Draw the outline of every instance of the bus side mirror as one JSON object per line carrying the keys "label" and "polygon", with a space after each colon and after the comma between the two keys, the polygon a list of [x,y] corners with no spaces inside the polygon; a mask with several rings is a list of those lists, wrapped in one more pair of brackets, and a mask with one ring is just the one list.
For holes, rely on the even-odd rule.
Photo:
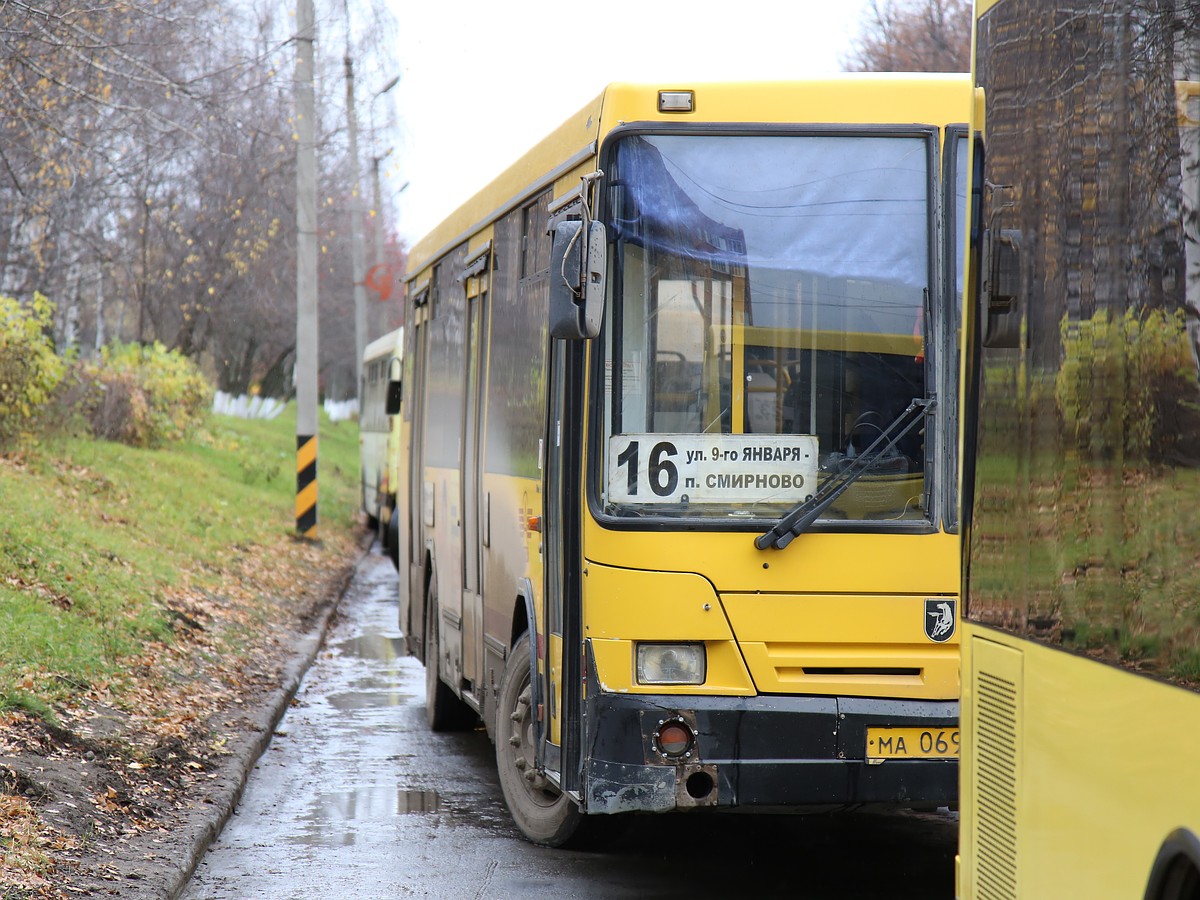
{"label": "bus side mirror", "polygon": [[1016,348],[1020,346],[1020,332],[1023,312],[1020,300],[1020,232],[1014,229],[984,229],[980,257],[983,264],[982,279],[980,286],[980,312],[983,346],[997,348]]}
{"label": "bus side mirror", "polygon": [[390,416],[399,414],[401,409],[402,391],[402,382],[400,369],[401,365],[399,357],[392,357],[389,361],[389,378],[386,389],[385,408],[386,414]]}
{"label": "bus side mirror", "polygon": [[599,222],[591,221],[585,235],[582,221],[577,220],[561,221],[554,227],[550,267],[549,325],[551,337],[571,340],[590,339],[599,335],[605,290],[607,240],[605,226]]}

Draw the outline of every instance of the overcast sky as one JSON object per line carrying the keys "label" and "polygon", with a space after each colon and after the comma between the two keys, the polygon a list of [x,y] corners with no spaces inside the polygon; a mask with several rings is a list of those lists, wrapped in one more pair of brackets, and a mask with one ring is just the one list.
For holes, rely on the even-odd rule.
{"label": "overcast sky", "polygon": [[397,211],[399,235],[412,244],[536,142],[613,81],[682,81],[795,78],[837,72],[856,35],[866,0],[616,0],[598,3],[576,0],[389,0],[401,25],[395,64],[402,81],[373,110],[380,121],[391,115],[397,125],[390,135],[394,153],[387,159],[384,187]]}

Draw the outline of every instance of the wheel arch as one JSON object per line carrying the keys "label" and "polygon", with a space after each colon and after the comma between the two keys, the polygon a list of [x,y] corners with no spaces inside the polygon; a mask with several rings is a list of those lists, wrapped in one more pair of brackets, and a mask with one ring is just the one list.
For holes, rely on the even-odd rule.
{"label": "wheel arch", "polygon": [[436,577],[436,557],[432,541],[427,541],[425,547],[420,608],[422,612],[420,627],[418,633],[421,651],[420,658],[424,664],[428,665],[427,652],[425,637],[428,626],[429,616],[437,614],[431,607],[430,588]]}
{"label": "wheel arch", "polygon": [[1179,828],[1172,832],[1161,845],[1153,866],[1144,896],[1145,900],[1194,900],[1200,893],[1200,839],[1191,829]]}
{"label": "wheel arch", "polygon": [[533,598],[534,594],[532,582],[527,578],[523,578],[518,581],[516,599],[515,597],[507,649],[511,650],[524,632],[529,631],[532,639],[536,639],[536,617]]}
{"label": "wheel arch", "polygon": [[[529,655],[530,671],[534,673],[538,672],[537,659],[538,636],[536,632],[536,618],[532,580],[522,577],[517,583],[510,623],[510,632],[505,650],[505,656],[501,663],[503,671],[507,670],[511,654],[524,634],[529,633]],[[500,706],[497,696],[491,707],[490,713],[493,717],[489,723],[489,733],[494,736],[499,733],[498,725],[494,717],[500,715]],[[533,677],[531,687],[535,703],[541,701],[540,679]],[[495,692],[499,695],[499,684]]]}

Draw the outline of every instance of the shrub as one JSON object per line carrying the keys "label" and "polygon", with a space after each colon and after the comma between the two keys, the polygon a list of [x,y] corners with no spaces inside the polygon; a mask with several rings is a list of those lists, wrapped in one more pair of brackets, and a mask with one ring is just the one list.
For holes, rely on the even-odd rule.
{"label": "shrub", "polygon": [[0,296],[0,444],[7,444],[30,431],[49,397],[63,377],[65,363],[55,352],[49,333],[54,307],[46,297],[35,293],[32,303],[24,305],[11,298]]}
{"label": "shrub", "polygon": [[156,343],[148,346],[133,344],[113,344],[103,349],[100,362],[79,362],[73,373],[74,406],[85,418],[94,436],[135,446],[153,447],[182,439],[203,422],[212,400],[212,390],[197,367],[187,358]]}

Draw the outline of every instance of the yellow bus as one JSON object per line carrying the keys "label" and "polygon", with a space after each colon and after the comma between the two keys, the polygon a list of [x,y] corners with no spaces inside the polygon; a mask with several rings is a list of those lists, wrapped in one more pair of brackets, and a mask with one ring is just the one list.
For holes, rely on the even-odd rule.
{"label": "yellow bus", "polygon": [[958,886],[962,898],[1107,898],[1200,899],[1200,781],[1196,767],[1200,720],[1200,390],[1197,375],[1197,317],[1200,307],[1197,75],[1200,3],[978,2],[973,73],[982,94],[984,135],[971,167],[971,289],[966,293],[963,505],[964,579],[961,823]]}
{"label": "yellow bus", "polygon": [[501,783],[514,820],[530,841],[555,846],[581,840],[606,815],[630,812],[832,809],[873,804],[931,808],[956,804],[958,747],[957,322],[960,254],[954,238],[963,208],[969,79],[965,76],[852,76],[797,83],[611,85],[415,246],[410,253],[403,414],[400,618],[409,649],[426,663],[428,719],[434,730],[483,724],[495,743]]}
{"label": "yellow bus", "polygon": [[396,487],[392,480],[397,467],[398,443],[393,433],[396,425],[388,411],[387,397],[390,385],[399,383],[404,344],[403,327],[375,339],[366,346],[363,353],[359,424],[360,436],[360,494],[362,511],[370,528],[379,528],[386,538],[386,529],[395,500]]}

